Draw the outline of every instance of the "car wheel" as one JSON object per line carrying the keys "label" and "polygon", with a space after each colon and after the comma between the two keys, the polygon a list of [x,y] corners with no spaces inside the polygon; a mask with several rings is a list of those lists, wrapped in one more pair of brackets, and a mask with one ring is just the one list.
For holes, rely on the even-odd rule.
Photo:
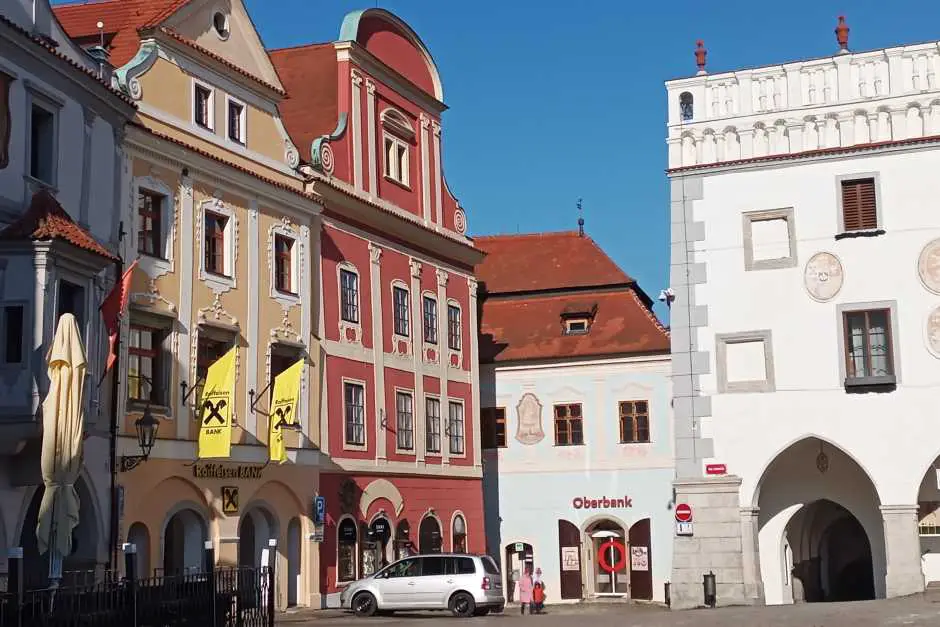
{"label": "car wheel", "polygon": [[351,605],[356,616],[365,617],[373,616],[377,610],[377,603],[375,598],[370,592],[363,592],[356,595],[353,599]]}
{"label": "car wheel", "polygon": [[489,608],[477,608],[474,612],[473,616],[483,617],[481,616],[486,616],[490,613],[491,609]]}
{"label": "car wheel", "polygon": [[475,611],[475,603],[472,596],[465,592],[458,592],[452,596],[449,604],[449,608],[452,614],[457,617],[469,617],[474,615]]}

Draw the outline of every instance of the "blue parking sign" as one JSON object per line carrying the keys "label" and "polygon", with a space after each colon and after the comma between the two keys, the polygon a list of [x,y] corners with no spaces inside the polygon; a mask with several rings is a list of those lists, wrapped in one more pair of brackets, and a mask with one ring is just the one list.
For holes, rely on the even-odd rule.
{"label": "blue parking sign", "polygon": [[317,496],[315,499],[315,508],[314,524],[325,524],[326,506],[326,500],[324,496]]}

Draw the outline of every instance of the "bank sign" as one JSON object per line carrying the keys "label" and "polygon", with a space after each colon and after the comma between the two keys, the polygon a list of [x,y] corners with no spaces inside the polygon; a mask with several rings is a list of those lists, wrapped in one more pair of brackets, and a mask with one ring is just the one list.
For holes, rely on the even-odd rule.
{"label": "bank sign", "polygon": [[626,495],[622,497],[602,497],[598,498],[588,497],[575,497],[572,502],[574,509],[619,509],[632,507],[632,499]]}

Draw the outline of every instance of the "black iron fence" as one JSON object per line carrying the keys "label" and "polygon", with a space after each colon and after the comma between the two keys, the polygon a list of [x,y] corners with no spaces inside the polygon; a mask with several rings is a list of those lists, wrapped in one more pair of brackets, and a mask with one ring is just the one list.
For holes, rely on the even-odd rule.
{"label": "black iron fence", "polygon": [[127,577],[90,577],[86,580],[78,579],[67,585],[61,584],[54,588],[28,589],[23,580],[21,560],[10,559],[6,590],[0,593],[0,627],[273,627],[275,610],[274,569],[268,566],[256,568],[215,568],[211,551],[207,551],[206,567],[202,572],[139,578],[132,575],[136,572],[136,555],[131,551],[125,555]]}

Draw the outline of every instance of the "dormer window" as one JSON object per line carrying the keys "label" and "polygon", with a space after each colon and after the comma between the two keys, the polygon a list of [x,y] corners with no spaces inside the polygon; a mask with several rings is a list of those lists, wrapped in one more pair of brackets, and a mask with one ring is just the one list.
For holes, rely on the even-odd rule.
{"label": "dormer window", "polygon": [[575,319],[569,319],[565,320],[565,333],[569,335],[586,334],[589,329],[589,320],[586,318],[577,318]]}
{"label": "dormer window", "polygon": [[384,174],[386,178],[407,187],[410,185],[410,160],[409,156],[411,145],[415,139],[416,135],[412,121],[400,111],[388,107],[382,112],[381,119],[384,132]]}
{"label": "dormer window", "polygon": [[566,306],[562,312],[561,316],[563,328],[564,335],[579,335],[589,333],[592,324],[596,314],[597,306],[593,303],[571,303]]}

